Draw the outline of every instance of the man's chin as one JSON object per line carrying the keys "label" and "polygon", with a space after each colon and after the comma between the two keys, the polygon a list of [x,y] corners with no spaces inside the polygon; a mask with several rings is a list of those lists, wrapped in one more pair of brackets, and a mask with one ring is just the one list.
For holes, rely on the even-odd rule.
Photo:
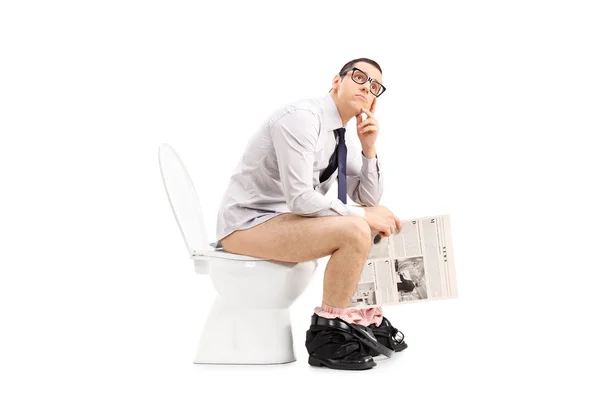
{"label": "man's chin", "polygon": [[366,106],[364,102],[360,101],[356,103],[355,111],[355,115],[358,115],[362,113],[362,109],[366,108]]}
{"label": "man's chin", "polygon": [[355,97],[356,98],[352,98],[347,104],[351,108],[354,115],[356,116],[361,113],[363,108],[367,108],[365,102],[360,99]]}

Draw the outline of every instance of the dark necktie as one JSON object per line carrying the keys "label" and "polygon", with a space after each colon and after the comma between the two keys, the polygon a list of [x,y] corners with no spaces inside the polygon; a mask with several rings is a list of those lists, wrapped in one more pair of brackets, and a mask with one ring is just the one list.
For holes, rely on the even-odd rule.
{"label": "dark necktie", "polygon": [[345,142],[345,128],[339,128],[334,131],[338,138],[338,143],[327,167],[320,176],[320,181],[321,183],[325,181],[338,169],[338,197],[345,205],[347,202],[346,167],[347,149]]}

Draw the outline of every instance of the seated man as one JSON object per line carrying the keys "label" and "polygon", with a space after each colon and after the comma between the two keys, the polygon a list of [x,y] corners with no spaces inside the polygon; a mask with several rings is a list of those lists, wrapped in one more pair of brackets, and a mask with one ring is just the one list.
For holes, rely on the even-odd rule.
{"label": "seated man", "polygon": [[[373,60],[362,58],[348,62],[334,78],[331,89],[326,96],[294,102],[272,113],[250,140],[231,178],[220,207],[217,223],[217,241],[227,252],[294,263],[304,262],[331,255],[325,271],[322,305],[316,308],[306,339],[310,365],[342,369],[368,369],[376,365],[371,357],[380,353],[369,339],[390,349],[390,355],[407,347],[396,330],[382,314],[381,308],[349,309],[349,305],[371,246],[371,230],[387,237],[401,228],[400,220],[387,208],[379,205],[383,187],[380,166],[374,147],[380,127],[374,116],[377,99],[385,90],[380,66]],[[345,142],[345,126],[352,117],[356,117],[358,137],[362,148],[362,154],[349,142]],[[338,199],[331,200],[324,196],[338,178]],[[362,207],[346,206],[347,195]]]}
{"label": "seated man", "polygon": [[412,280],[406,279],[403,274],[399,274],[401,282],[397,282],[397,289],[400,293],[401,292],[409,293],[413,291],[415,287],[415,285]]}

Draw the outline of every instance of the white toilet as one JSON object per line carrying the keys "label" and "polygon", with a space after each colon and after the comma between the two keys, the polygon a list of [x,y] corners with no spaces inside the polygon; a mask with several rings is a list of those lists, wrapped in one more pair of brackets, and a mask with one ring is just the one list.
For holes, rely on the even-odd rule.
{"label": "white toilet", "polygon": [[317,260],[295,264],[239,255],[213,249],[209,244],[200,203],[191,179],[183,163],[173,148],[167,144],[159,146],[159,163],[163,181],[171,207],[194,265],[196,273],[209,275],[217,293],[201,336],[194,362],[200,364],[277,364],[295,361],[289,308],[307,286],[317,266]]}

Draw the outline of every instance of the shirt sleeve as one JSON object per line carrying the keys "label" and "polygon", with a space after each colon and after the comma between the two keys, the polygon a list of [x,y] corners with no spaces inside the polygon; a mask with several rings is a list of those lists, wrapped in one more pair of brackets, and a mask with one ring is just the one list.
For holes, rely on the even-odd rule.
{"label": "shirt sleeve", "polygon": [[315,153],[319,131],[319,118],[309,110],[295,110],[282,117],[272,126],[271,131],[272,140],[277,158],[277,162],[283,191],[287,206],[292,213],[304,216],[335,216],[335,215],[364,217],[364,209],[359,207],[347,206],[338,199],[329,199],[314,190],[312,184]]}
{"label": "shirt sleeve", "polygon": [[383,179],[380,168],[380,163],[378,158],[368,159],[363,155],[361,150],[353,147],[348,146],[347,173],[347,191],[348,195],[354,202],[363,206],[374,206],[379,205],[383,191]]}

